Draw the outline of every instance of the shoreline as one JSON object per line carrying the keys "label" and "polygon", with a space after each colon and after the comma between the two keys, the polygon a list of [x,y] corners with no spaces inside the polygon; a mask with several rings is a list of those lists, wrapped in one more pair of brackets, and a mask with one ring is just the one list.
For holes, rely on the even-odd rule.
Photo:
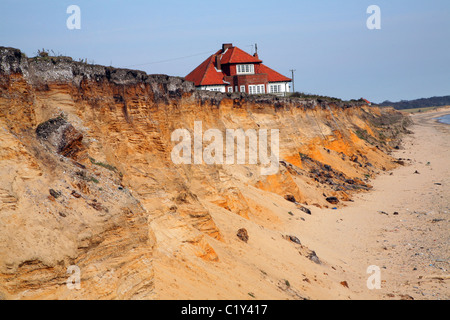
{"label": "shoreline", "polygon": [[[355,202],[337,212],[330,210],[323,210],[310,225],[311,231],[309,245],[331,262],[343,266],[343,271],[340,276],[349,284],[350,291],[348,297],[343,297],[341,292],[336,292],[336,299],[400,299],[405,300],[450,299],[450,266],[449,259],[450,229],[449,219],[450,175],[448,163],[450,156],[450,126],[439,122],[435,119],[445,114],[450,114],[450,108],[410,116],[415,123],[409,128],[413,133],[404,137],[402,148],[391,155],[396,158],[405,159],[406,164],[389,172],[383,173],[372,181],[374,188],[371,192],[355,195]],[[366,284],[370,275],[367,271],[368,266],[378,266],[381,270],[382,290],[369,290]]]}
{"label": "shoreline", "polygon": [[444,117],[449,116],[450,116],[450,114],[449,114],[442,116],[438,118],[436,118],[437,121],[442,124],[450,125],[450,121],[449,123],[443,121]]}

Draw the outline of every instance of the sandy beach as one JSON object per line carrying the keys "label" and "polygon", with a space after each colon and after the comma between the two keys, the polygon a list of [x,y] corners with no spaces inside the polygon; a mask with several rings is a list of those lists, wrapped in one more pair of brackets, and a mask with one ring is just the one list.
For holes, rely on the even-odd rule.
{"label": "sandy beach", "polygon": [[[405,161],[405,165],[390,172],[383,173],[372,182],[374,191],[356,196],[354,203],[339,211],[327,210],[309,220],[304,232],[310,234],[304,238],[313,239],[308,245],[314,248],[318,253],[326,256],[328,261],[342,266],[348,286],[355,292],[347,298],[366,299],[450,299],[450,276],[449,251],[450,237],[449,229],[450,165],[450,126],[436,122],[436,118],[450,113],[448,108],[432,112],[413,115],[414,124],[410,129],[414,133],[405,137],[401,150],[396,151],[393,156]],[[367,269],[371,265],[381,268],[382,290],[368,290],[367,285],[368,274]],[[346,299],[338,291],[336,298]]]}

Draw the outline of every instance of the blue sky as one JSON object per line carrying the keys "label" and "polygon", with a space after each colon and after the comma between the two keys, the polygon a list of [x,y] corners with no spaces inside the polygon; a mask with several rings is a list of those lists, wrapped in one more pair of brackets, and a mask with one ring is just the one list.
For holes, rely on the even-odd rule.
{"label": "blue sky", "polygon": [[[34,56],[39,48],[45,48],[75,58],[85,58],[99,64],[139,69],[151,73],[161,73],[183,77],[225,43],[230,42],[251,53],[254,42],[258,44],[260,58],[270,67],[290,77],[289,69],[296,69],[295,90],[349,99],[364,97],[372,101],[411,99],[443,95],[450,95],[450,0],[411,1],[399,0],[326,0],[230,1],[170,0],[163,1],[143,0],[124,1],[120,0],[44,0],[36,1],[14,0],[0,0],[0,46],[18,47],[29,56]],[[81,30],[70,30],[66,27],[67,7],[73,4],[81,8]],[[370,4],[381,7],[381,30],[369,30],[365,24],[370,15],[365,12]]]}

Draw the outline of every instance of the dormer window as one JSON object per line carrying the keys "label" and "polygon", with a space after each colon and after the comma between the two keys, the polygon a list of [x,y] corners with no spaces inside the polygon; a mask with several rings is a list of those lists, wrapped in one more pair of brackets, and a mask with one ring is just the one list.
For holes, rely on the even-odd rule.
{"label": "dormer window", "polygon": [[241,64],[237,65],[237,74],[254,74],[254,65],[252,64]]}

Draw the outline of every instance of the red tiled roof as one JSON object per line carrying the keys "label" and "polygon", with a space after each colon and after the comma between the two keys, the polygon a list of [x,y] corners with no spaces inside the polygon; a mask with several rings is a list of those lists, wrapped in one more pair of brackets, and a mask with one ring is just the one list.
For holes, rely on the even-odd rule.
{"label": "red tiled roof", "polygon": [[223,55],[221,61],[222,64],[228,64],[247,63],[262,63],[262,61],[255,57],[251,55],[236,47],[232,47],[227,50],[226,51]]}
{"label": "red tiled roof", "polygon": [[268,67],[263,64],[260,64],[259,67],[259,73],[264,73],[268,74],[268,81],[271,82],[290,82],[293,80],[289,78],[288,78]]}
{"label": "red tiled roof", "polygon": [[221,57],[220,61],[221,65],[231,64],[250,63],[255,64],[255,74],[268,74],[268,82],[288,82],[293,81],[270,68],[262,64],[262,61],[257,57],[251,55],[236,47],[232,47],[224,52],[221,50],[207,58],[207,59],[189,74],[184,78],[188,81],[194,82],[195,86],[222,85],[226,84],[224,81],[226,74],[216,69],[216,57]]}
{"label": "red tiled roof", "polygon": [[194,82],[195,86],[214,85],[223,85],[224,83],[223,79],[225,75],[221,72],[217,71],[214,64],[216,55],[214,53],[200,65],[184,78],[188,81]]}

